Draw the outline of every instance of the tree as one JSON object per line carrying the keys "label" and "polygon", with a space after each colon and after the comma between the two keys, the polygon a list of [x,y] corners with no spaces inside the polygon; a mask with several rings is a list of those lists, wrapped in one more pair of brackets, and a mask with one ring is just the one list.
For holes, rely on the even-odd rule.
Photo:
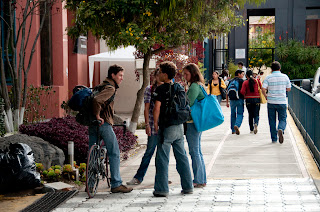
{"label": "tree", "polygon": [[182,45],[195,41],[202,40],[207,37],[211,37],[213,33],[224,32],[228,32],[230,28],[239,25],[243,21],[241,15],[237,14],[238,9],[246,3],[257,3],[264,2],[264,0],[137,0],[133,1],[123,0],[97,0],[93,1],[75,0],[66,0],[66,7],[75,12],[75,25],[68,29],[68,34],[74,38],[91,30],[93,35],[106,40],[107,44],[112,50],[122,46],[134,45],[138,50],[144,54],[143,73],[143,83],[141,88],[137,94],[137,98],[129,127],[131,131],[135,130],[140,112],[143,99],[143,93],[149,82],[149,72],[148,70],[150,58],[154,55],[164,50],[173,49]]}
{"label": "tree", "polygon": [[[0,18],[0,29],[5,29],[3,38],[0,34],[0,77],[1,79],[0,94],[5,103],[5,109],[3,113],[5,121],[5,127],[7,132],[17,131],[20,124],[22,124],[26,104],[27,82],[28,73],[29,73],[36,45],[45,22],[46,17],[48,16],[51,9],[56,0],[6,0],[4,1],[0,1],[0,9],[1,13]],[[37,20],[40,20],[40,25],[36,32],[36,36],[32,36],[33,26]],[[11,86],[8,90],[7,78],[11,79]]]}

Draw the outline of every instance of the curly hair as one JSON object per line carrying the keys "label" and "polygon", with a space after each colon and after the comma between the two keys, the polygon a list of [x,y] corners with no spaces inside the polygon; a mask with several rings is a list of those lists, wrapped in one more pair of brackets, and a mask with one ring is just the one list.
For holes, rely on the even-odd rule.
{"label": "curly hair", "polygon": [[168,79],[170,79],[170,80],[174,78],[176,74],[176,69],[177,69],[176,65],[172,62],[168,61],[165,61],[160,64],[160,69],[162,73],[166,73],[168,75]]}

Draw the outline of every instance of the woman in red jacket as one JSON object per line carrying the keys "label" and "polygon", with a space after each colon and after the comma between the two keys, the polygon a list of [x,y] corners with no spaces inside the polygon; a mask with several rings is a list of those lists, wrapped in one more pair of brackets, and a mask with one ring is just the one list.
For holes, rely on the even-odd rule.
{"label": "woman in red jacket", "polygon": [[251,70],[246,71],[246,77],[247,79],[243,84],[240,92],[244,97],[246,101],[246,105],[248,112],[249,116],[249,120],[250,132],[256,134],[258,130],[259,117],[260,105],[260,96],[258,90],[258,85],[260,89],[262,87],[261,83],[259,79],[258,80],[253,78],[253,74]]}

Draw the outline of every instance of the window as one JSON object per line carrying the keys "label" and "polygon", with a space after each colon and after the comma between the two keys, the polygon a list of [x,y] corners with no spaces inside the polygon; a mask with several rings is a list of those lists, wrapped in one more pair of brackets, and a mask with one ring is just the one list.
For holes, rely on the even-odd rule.
{"label": "window", "polygon": [[306,13],[306,33],[305,37],[306,41],[306,45],[315,46],[316,46],[320,47],[320,9],[316,8],[307,8]]}

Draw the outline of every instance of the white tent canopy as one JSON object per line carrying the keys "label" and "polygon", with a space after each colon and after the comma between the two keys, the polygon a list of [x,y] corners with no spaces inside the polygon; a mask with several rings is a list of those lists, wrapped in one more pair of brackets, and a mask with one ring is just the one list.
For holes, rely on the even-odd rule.
{"label": "white tent canopy", "polygon": [[94,62],[107,61],[135,61],[135,56],[132,54],[136,51],[135,47],[131,46],[127,46],[129,47],[121,48],[120,48],[114,51],[109,52],[105,52],[94,55],[89,56],[89,75],[90,87],[92,87],[93,82],[94,66]]}

